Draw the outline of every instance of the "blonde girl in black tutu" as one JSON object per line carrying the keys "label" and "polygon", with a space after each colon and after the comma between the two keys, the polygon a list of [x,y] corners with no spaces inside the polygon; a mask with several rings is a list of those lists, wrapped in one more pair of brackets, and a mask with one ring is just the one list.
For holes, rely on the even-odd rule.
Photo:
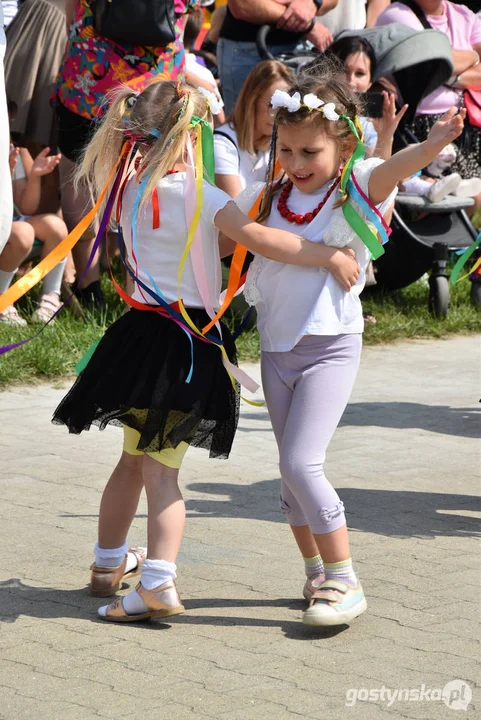
{"label": "blonde girl in black tutu", "polygon": [[[179,467],[189,445],[208,449],[211,457],[228,458],[238,421],[239,398],[236,385],[235,347],[227,328],[217,322],[204,336],[195,328],[205,328],[218,308],[221,285],[220,255],[232,252],[235,242],[277,261],[330,268],[344,288],[356,283],[359,271],[351,252],[311,243],[291,233],[259,226],[241,212],[228,195],[194,172],[194,156],[202,145],[206,162],[212,151],[212,126],[215,97],[206,98],[200,91],[167,82],[151,84],[138,96],[126,87],[117,92],[103,121],[86,150],[77,181],[87,181],[97,198],[120,154],[122,159],[115,183],[117,215],[126,251],[126,264],[135,281],[135,290],[128,303],[134,306],[108,329],[82,373],[55,412],[53,422],[65,424],[73,434],[89,429],[92,423],[104,428],[109,423],[124,427],[123,453],[104,490],[99,513],[99,531],[90,586],[91,595],[106,597],[116,593],[124,576],[141,570],[141,579],[135,590],[98,610],[103,620],[129,622],[178,614],[184,610],[175,585],[177,557],[185,523],[185,506],[178,484]],[[126,539],[144,485],[148,502],[148,545],[146,557],[140,548],[129,552]],[[203,197],[198,227],[200,231],[200,256],[184,253],[191,235],[189,209],[199,203],[199,192]],[[180,266],[185,265],[179,282]]]}

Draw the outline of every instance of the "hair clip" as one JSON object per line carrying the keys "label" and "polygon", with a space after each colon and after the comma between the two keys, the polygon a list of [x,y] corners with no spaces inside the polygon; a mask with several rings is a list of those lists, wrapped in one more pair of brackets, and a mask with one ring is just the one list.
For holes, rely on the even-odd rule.
{"label": "hair clip", "polygon": [[189,90],[184,86],[183,86],[181,81],[178,81],[176,85],[176,91],[179,99],[182,99],[184,96],[189,95]]}
{"label": "hair clip", "polygon": [[224,106],[223,100],[213,92],[199,86],[197,89],[205,98],[212,115],[218,115],[222,110]]}

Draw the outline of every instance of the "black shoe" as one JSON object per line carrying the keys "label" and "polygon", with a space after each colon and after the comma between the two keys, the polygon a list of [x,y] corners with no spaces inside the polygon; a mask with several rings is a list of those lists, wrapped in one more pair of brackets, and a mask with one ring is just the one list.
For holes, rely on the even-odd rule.
{"label": "black shoe", "polygon": [[103,310],[106,306],[105,299],[100,285],[100,281],[94,281],[84,288],[75,289],[75,295],[83,307],[90,309]]}

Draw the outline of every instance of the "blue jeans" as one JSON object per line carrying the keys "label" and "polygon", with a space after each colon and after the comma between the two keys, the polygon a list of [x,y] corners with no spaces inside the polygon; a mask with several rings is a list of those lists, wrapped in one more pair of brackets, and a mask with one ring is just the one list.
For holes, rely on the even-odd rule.
{"label": "blue jeans", "polygon": [[[260,62],[260,59],[255,42],[240,42],[221,38],[217,46],[217,60],[226,115],[229,115],[232,111],[240,91],[250,71]],[[295,50],[297,43],[287,45],[277,46],[269,46],[269,51],[275,56],[285,53],[290,53]]]}

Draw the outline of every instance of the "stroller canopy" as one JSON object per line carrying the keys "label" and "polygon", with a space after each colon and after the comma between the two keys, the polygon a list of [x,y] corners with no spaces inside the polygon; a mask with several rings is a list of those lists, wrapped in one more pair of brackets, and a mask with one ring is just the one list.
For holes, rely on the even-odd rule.
{"label": "stroller canopy", "polygon": [[335,38],[358,36],[368,41],[373,47],[377,62],[377,67],[372,79],[374,81],[383,76],[393,76],[399,89],[404,103],[409,103],[409,108],[405,120],[408,124],[412,121],[417,107],[423,98],[445,83],[452,74],[454,68],[450,43],[446,34],[438,31],[429,29],[417,31],[398,23],[355,31],[342,31]]}

